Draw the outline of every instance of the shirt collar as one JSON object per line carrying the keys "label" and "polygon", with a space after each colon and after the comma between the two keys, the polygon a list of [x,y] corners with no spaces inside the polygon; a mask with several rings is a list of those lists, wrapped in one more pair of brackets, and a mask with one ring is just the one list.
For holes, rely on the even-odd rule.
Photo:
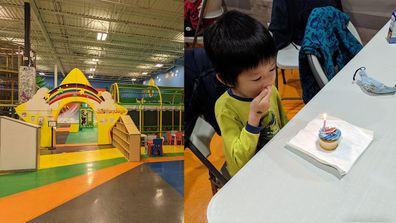
{"label": "shirt collar", "polygon": [[243,101],[247,101],[249,102],[253,100],[253,98],[249,98],[241,97],[236,95],[232,92],[231,88],[227,90],[227,93],[232,97],[238,100]]}

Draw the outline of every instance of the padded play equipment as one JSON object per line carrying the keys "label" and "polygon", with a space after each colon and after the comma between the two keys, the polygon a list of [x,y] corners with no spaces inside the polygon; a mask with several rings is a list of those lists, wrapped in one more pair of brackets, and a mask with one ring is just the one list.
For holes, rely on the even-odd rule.
{"label": "padded play equipment", "polygon": [[137,123],[140,131],[145,134],[151,134],[153,133],[162,136],[164,131],[177,130],[182,132],[184,101],[184,89],[180,87],[164,87],[156,86],[152,78],[147,85],[127,84],[122,84],[116,83],[112,85],[110,91],[115,102],[120,105],[128,109],[128,113],[132,118],[135,123]]}

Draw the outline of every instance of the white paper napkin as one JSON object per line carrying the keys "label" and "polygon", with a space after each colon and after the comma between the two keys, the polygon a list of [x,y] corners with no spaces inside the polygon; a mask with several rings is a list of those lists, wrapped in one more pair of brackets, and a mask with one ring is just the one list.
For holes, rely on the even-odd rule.
{"label": "white paper napkin", "polygon": [[351,168],[373,139],[373,131],[367,130],[356,126],[335,117],[328,116],[326,126],[331,127],[336,127],[341,130],[341,138],[338,147],[332,151],[327,151],[322,149],[319,144],[319,138],[318,136],[319,130],[323,125],[323,118],[318,117],[308,123],[306,127],[298,132],[298,134],[289,141],[287,145],[308,155],[322,163],[332,166],[337,169],[340,175],[345,175]]}

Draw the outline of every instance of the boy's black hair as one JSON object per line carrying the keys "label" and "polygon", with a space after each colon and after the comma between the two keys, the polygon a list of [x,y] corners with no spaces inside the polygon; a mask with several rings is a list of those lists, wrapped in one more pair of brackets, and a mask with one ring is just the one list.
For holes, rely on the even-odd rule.
{"label": "boy's black hair", "polygon": [[250,16],[240,12],[232,10],[225,13],[213,24],[204,31],[204,46],[208,56],[209,57],[221,79],[228,85],[235,86],[238,75],[245,70],[252,69],[256,67],[260,64],[268,61],[272,58],[276,58],[276,46],[272,37],[268,30],[258,21]]}

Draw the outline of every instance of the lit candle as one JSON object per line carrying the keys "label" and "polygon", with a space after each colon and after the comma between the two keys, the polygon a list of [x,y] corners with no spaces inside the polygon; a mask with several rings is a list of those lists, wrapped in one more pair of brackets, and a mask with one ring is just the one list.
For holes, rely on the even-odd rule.
{"label": "lit candle", "polygon": [[323,115],[323,128],[325,131],[326,127],[326,119],[327,115],[325,112]]}

